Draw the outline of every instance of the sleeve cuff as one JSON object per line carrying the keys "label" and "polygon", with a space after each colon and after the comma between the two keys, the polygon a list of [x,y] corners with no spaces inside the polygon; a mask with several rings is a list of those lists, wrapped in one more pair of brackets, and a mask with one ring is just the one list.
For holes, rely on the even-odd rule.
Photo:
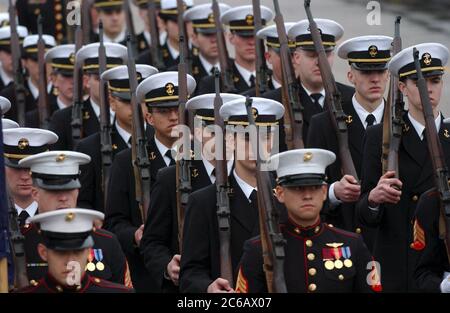
{"label": "sleeve cuff", "polygon": [[342,201],[338,199],[337,198],[334,192],[334,187],[336,182],[335,182],[331,184],[329,188],[328,195],[329,201],[332,206],[336,206],[342,203]]}

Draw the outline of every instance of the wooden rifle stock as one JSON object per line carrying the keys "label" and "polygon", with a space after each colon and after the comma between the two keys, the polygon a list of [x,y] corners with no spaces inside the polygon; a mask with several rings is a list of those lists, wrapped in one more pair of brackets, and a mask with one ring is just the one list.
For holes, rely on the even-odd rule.
{"label": "wooden rifle stock", "polygon": [[38,104],[37,102],[39,121],[39,127],[43,129],[49,129],[49,124],[50,110],[48,102],[47,85],[47,75],[45,57],[46,48],[44,39],[43,38],[43,34],[42,17],[40,14],[37,19],[38,37],[37,47],[38,51],[38,58],[39,78],[38,91],[39,89]]}

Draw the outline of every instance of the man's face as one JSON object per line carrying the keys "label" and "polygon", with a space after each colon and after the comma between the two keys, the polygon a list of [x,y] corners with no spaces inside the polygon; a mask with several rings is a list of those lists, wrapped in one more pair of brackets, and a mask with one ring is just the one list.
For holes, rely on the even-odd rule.
{"label": "man's face", "polygon": [[13,197],[31,197],[32,191],[32,179],[30,173],[30,168],[16,168],[5,166],[6,175],[8,187]]}
{"label": "man's face", "polygon": [[0,51],[0,61],[5,72],[11,75],[13,75],[13,65],[12,60],[11,53],[1,50]]}
{"label": "man's face", "polygon": [[39,213],[42,213],[57,210],[55,209],[74,208],[77,206],[77,198],[79,193],[79,189],[63,190],[46,190],[39,187],[34,187],[32,193],[34,199],[38,204],[39,209]]}
{"label": "man's face", "polygon": [[54,77],[53,81],[53,85],[58,89],[59,93],[59,97],[61,97],[65,99],[69,102],[73,101],[74,83],[73,76],[68,76],[58,73],[52,76]]}
{"label": "man's face", "polygon": [[217,59],[219,55],[218,52],[216,33],[211,34],[207,34],[197,33],[194,32],[193,37],[193,44],[197,47],[199,48],[201,54],[208,59]]}
{"label": "man's face", "polygon": [[267,61],[272,67],[273,74],[276,79],[281,83],[282,75],[282,70],[281,59],[279,55],[275,50],[271,49],[270,49],[265,53],[265,57]]}
{"label": "man's face", "polygon": [[171,134],[173,130],[178,124],[178,107],[172,107],[168,108],[153,108],[148,112],[147,117],[147,121],[150,125],[154,127],[155,131],[166,138],[172,138]]}
{"label": "man's face", "polygon": [[301,225],[311,225],[315,223],[319,217],[319,214],[322,208],[323,204],[327,197],[327,185],[318,185],[316,186],[308,186],[288,187],[276,186],[276,196],[280,203],[284,204],[288,210],[288,214],[293,220]]}
{"label": "man's face", "polygon": [[[272,132],[265,132],[262,134],[258,135],[258,139],[256,140],[251,136],[247,133],[237,132],[234,137],[235,143],[235,162],[239,162],[243,168],[244,168],[248,171],[256,171],[256,161],[257,157],[255,154],[257,148],[261,159],[267,159],[272,149],[273,141],[273,137],[274,137]],[[253,147],[257,140],[259,147]]]}
{"label": "man's face", "polygon": [[89,74],[88,77],[87,84],[87,88],[89,88],[89,94],[92,99],[95,102],[100,105],[99,100],[100,102],[100,93],[99,88],[100,84],[99,75],[95,74]]}
{"label": "man's face", "polygon": [[174,21],[171,20],[167,20],[165,24],[166,29],[168,36],[169,39],[174,42],[178,42],[179,38],[179,29],[178,24]]}
{"label": "man's face", "polygon": [[[311,51],[307,50],[297,49],[294,53],[293,61],[296,72],[300,75],[301,80],[309,85],[322,85],[322,79],[318,63],[318,55],[315,51]],[[326,52],[328,61],[331,67],[333,65],[334,57],[334,53],[330,51]]]}
{"label": "man's face", "polygon": [[121,125],[125,125],[129,128],[131,129],[132,127],[132,107],[130,103],[131,102],[126,102],[116,97],[110,96],[109,98],[111,110],[115,112],[115,116],[117,120]]}
{"label": "man's face", "polygon": [[[418,111],[422,111],[422,106],[419,91],[417,87],[417,80],[407,79],[405,82],[399,82],[399,87],[404,96],[408,98],[408,103],[414,110]],[[438,75],[426,78],[428,93],[433,110],[438,107],[440,100],[442,92],[443,86],[443,82],[442,75]]]}
{"label": "man's face", "polygon": [[232,45],[234,46],[235,50],[235,54],[247,62],[254,62],[256,57],[255,56],[255,37],[251,36],[246,37],[240,36],[232,32],[229,36],[229,40]]}
{"label": "man's face", "polygon": [[23,63],[29,74],[32,80],[38,82],[39,80],[39,69],[38,62],[32,59],[28,58],[24,60],[24,63]]}
{"label": "man's face", "polygon": [[388,70],[376,71],[362,71],[352,68],[348,73],[348,77],[349,81],[353,84],[358,95],[369,102],[374,102],[382,99],[385,91],[389,76]]}
{"label": "man's face", "polygon": [[[78,276],[80,280],[84,273],[87,262],[89,252],[89,248],[77,250],[63,251],[54,250],[46,248],[42,243],[38,243],[38,252],[41,258],[48,263],[48,271],[53,278],[60,284],[65,286],[70,285],[70,283],[73,278]],[[74,269],[72,264],[76,264]],[[78,269],[80,273],[75,273]]]}
{"label": "man's face", "polygon": [[125,22],[125,18],[124,11],[120,9],[115,9],[117,10],[99,10],[98,13],[98,18],[102,21],[105,33],[117,35],[118,34],[124,29]]}

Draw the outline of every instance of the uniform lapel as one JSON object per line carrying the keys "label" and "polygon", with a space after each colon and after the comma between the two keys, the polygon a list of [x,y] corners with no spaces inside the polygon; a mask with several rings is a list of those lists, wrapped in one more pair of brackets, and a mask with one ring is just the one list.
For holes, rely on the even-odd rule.
{"label": "uniform lapel", "polygon": [[256,210],[254,210],[252,206],[236,181],[234,175],[230,175],[231,185],[233,189],[233,195],[230,200],[231,211],[231,215],[234,219],[247,233],[249,238],[253,233],[258,220]]}

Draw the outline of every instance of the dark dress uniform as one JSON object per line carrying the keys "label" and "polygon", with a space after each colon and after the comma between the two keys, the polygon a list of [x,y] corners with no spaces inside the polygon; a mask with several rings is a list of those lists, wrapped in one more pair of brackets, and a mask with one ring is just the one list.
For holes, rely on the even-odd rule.
{"label": "dark dress uniform", "polygon": [[[0,96],[2,96],[6,98],[10,101],[12,105],[10,109],[4,116],[5,118],[11,119],[17,122],[18,120],[18,114],[16,97],[14,84],[11,84],[6,87],[0,92]],[[25,94],[25,113],[32,111],[37,108],[37,103],[38,99],[33,97],[28,85],[28,80],[24,80]]]}
{"label": "dark dress uniform", "polygon": [[[59,138],[57,143],[52,146],[52,150],[72,150],[76,147],[73,147],[71,122],[72,120],[72,107],[68,107],[61,110],[55,111],[51,118],[50,123],[50,129],[57,134]],[[99,120],[96,115],[92,107],[89,98],[83,102],[82,109],[82,136],[83,138],[93,134],[100,130],[100,125]]]}
{"label": "dark dress uniform", "polygon": [[123,285],[115,283],[86,274],[82,277],[80,285],[71,287],[61,286],[49,273],[45,277],[36,282],[34,282],[29,286],[19,290],[18,293],[130,293],[134,292],[134,290]]}
{"label": "dark dress uniform", "polygon": [[[136,37],[137,50],[138,54],[140,54],[149,49],[149,45],[145,37],[143,32],[137,34]],[[125,46],[127,45],[126,39],[119,43]],[[145,64],[147,63],[143,63],[137,62],[139,64]]]}
{"label": "dark dress uniform", "polygon": [[[367,129],[364,143],[363,158],[361,170],[361,197],[356,206],[357,216],[363,225],[378,227],[377,236],[374,241],[373,253],[375,258],[381,263],[382,268],[381,279],[384,290],[390,292],[418,291],[414,280],[413,274],[420,252],[410,247],[413,240],[413,221],[417,203],[419,196],[434,185],[434,179],[431,162],[426,142],[421,140],[410,121],[408,115],[405,114],[401,143],[399,149],[399,177],[403,184],[401,199],[396,205],[381,204],[377,210],[369,209],[368,197],[371,190],[375,188],[382,173],[381,155],[382,151],[382,125],[376,125]],[[439,136],[446,159],[446,165],[450,166],[450,139],[448,127],[442,122],[439,132]]]}
{"label": "dark dress uniform", "polygon": [[7,84],[5,84],[5,83],[0,77],[0,92],[8,86],[14,83],[15,82],[11,81]]}
{"label": "dark dress uniform", "polygon": [[[93,276],[123,285],[131,286],[127,262],[116,236],[108,231],[101,229],[96,229],[91,233],[94,240],[94,245],[91,249],[91,261],[94,265],[101,264],[93,268],[96,270],[90,272]],[[38,244],[44,242],[39,230],[33,223],[24,225],[22,232],[25,238],[25,250],[27,266],[27,276],[30,281],[37,281],[46,275],[48,269],[47,264],[39,255],[37,249]]]}
{"label": "dark dress uniform", "polygon": [[[38,128],[40,127],[39,122],[39,113],[38,108],[37,108],[30,111],[26,112],[25,119],[25,123],[26,127],[34,128]],[[49,117],[51,117],[54,112],[60,109],[57,103],[57,96],[54,95],[53,92],[50,92],[47,97],[48,101],[49,111]]]}
{"label": "dark dress uniform", "polygon": [[[286,241],[284,265],[284,273],[287,291],[291,293],[309,293],[313,292],[324,293],[344,293],[361,292],[366,293],[376,291],[381,291],[380,285],[375,284],[371,286],[366,282],[370,272],[366,266],[373,260],[360,235],[341,230],[321,222],[306,228],[297,225],[290,220],[282,226],[282,232]],[[249,240],[245,243],[243,256],[241,260],[236,288],[237,292],[252,293],[258,293],[267,292],[267,285],[264,270],[263,257],[260,236]]]}
{"label": "dark dress uniform", "polygon": [[[166,168],[162,168],[157,174],[155,183],[152,188],[151,198],[149,211],[141,243],[141,248],[144,259],[145,265],[152,278],[161,290],[167,292],[174,292],[178,291],[178,287],[174,286],[172,282],[164,278],[164,274],[167,265],[175,254],[180,254],[178,238],[178,222],[176,180],[176,166],[171,166]],[[198,190],[211,184],[211,181],[201,160],[193,160],[191,164],[191,182],[192,192]]]}
{"label": "dark dress uniform", "polygon": [[[104,194],[102,190],[102,155],[100,150],[101,142],[100,133],[98,132],[81,140],[76,149],[76,151],[84,153],[91,157],[91,162],[81,166],[80,169],[80,176],[81,188],[77,204],[79,207],[91,209],[97,209],[103,212],[104,210]],[[128,148],[128,143],[126,143],[117,131],[117,129],[114,122],[111,129],[111,136],[113,159],[116,154],[125,149]]]}
{"label": "dark dress uniform", "polygon": [[[233,60],[232,65],[232,71],[233,73],[232,78],[234,83],[234,87],[237,93],[243,93],[249,90],[253,86],[249,86],[238,70]],[[196,93],[198,95],[209,93],[215,93],[215,83],[214,76],[210,75],[205,77],[200,80]],[[221,91],[223,88],[222,83],[221,81],[220,85]]]}
{"label": "dark dress uniform", "polygon": [[[323,112],[316,115],[311,118],[308,136],[306,146],[309,148],[319,148],[328,150],[334,152],[337,157],[336,161],[328,167],[326,171],[328,179],[328,185],[338,181],[342,178],[341,163],[339,152],[339,146],[336,133],[332,125],[329,112]],[[343,110],[347,117],[348,139],[348,143],[351,155],[358,177],[361,175],[361,165],[363,157],[363,138],[366,130],[363,123],[356,112],[352,101],[342,103]],[[355,214],[354,203],[341,203],[333,208],[327,201],[321,213],[325,222],[330,223],[337,227],[353,232],[361,233],[363,226],[355,220]],[[366,227],[364,229],[363,235],[367,245],[372,249],[372,244],[371,240],[375,234],[375,229]],[[366,237],[366,230],[368,233]]]}
{"label": "dark dress uniform", "polygon": [[[315,104],[312,99],[305,90],[301,84],[300,86],[300,92],[299,94],[301,103],[303,107],[303,139],[305,142],[308,137],[308,131],[310,124],[311,119],[314,115],[322,112],[326,110],[327,104],[325,100],[323,109],[320,105]],[[350,102],[355,92],[354,88],[340,83],[336,83],[338,90],[341,94],[342,103]],[[274,90],[266,92],[262,97],[278,101],[278,102],[282,103],[282,99],[281,88],[279,88]],[[285,142],[284,119],[280,123],[280,137],[279,141],[280,145],[280,151],[282,152],[288,150]]]}
{"label": "dark dress uniform", "polygon": [[413,246],[422,252],[414,272],[414,276],[417,285],[421,291],[430,292],[440,292],[440,285],[443,279],[444,272],[450,272],[450,265],[447,254],[445,243],[439,236],[440,202],[440,196],[437,190],[434,188],[421,195],[416,208],[416,217],[414,225],[414,241]]}
{"label": "dark dress uniform", "polygon": [[[166,69],[170,68],[174,66],[178,65],[179,61],[179,57],[178,57],[174,59],[171,54],[167,45],[167,40],[165,44],[161,46],[162,55],[164,64]],[[151,54],[149,49],[147,49],[139,54],[136,60],[137,65],[138,64],[144,64],[153,65]]]}
{"label": "dark dress uniform", "polygon": [[[140,250],[135,242],[134,235],[136,231],[143,223],[140,210],[136,201],[134,172],[132,165],[132,158],[131,149],[128,148],[117,154],[112,165],[111,170],[110,182],[108,192],[108,201],[105,208],[105,223],[104,228],[116,234],[129,262],[130,269],[133,285],[138,292],[142,291],[151,292],[156,290],[150,279],[149,274],[144,265]],[[148,150],[150,161],[150,165],[151,181],[154,182],[159,169],[167,166],[157,147],[153,136],[149,141]]]}
{"label": "dark dress uniform", "polygon": [[[216,201],[216,186],[212,185],[195,192],[190,195],[186,211],[183,238],[183,247],[189,247],[184,250],[181,260],[180,281],[180,291],[202,293],[206,292],[208,286],[216,279],[220,277],[220,245]],[[256,201],[250,203],[237,182],[234,175],[230,175],[230,184],[232,191],[230,198],[230,248],[233,276],[236,277],[239,261],[242,255],[244,242],[259,233],[258,212]]]}

